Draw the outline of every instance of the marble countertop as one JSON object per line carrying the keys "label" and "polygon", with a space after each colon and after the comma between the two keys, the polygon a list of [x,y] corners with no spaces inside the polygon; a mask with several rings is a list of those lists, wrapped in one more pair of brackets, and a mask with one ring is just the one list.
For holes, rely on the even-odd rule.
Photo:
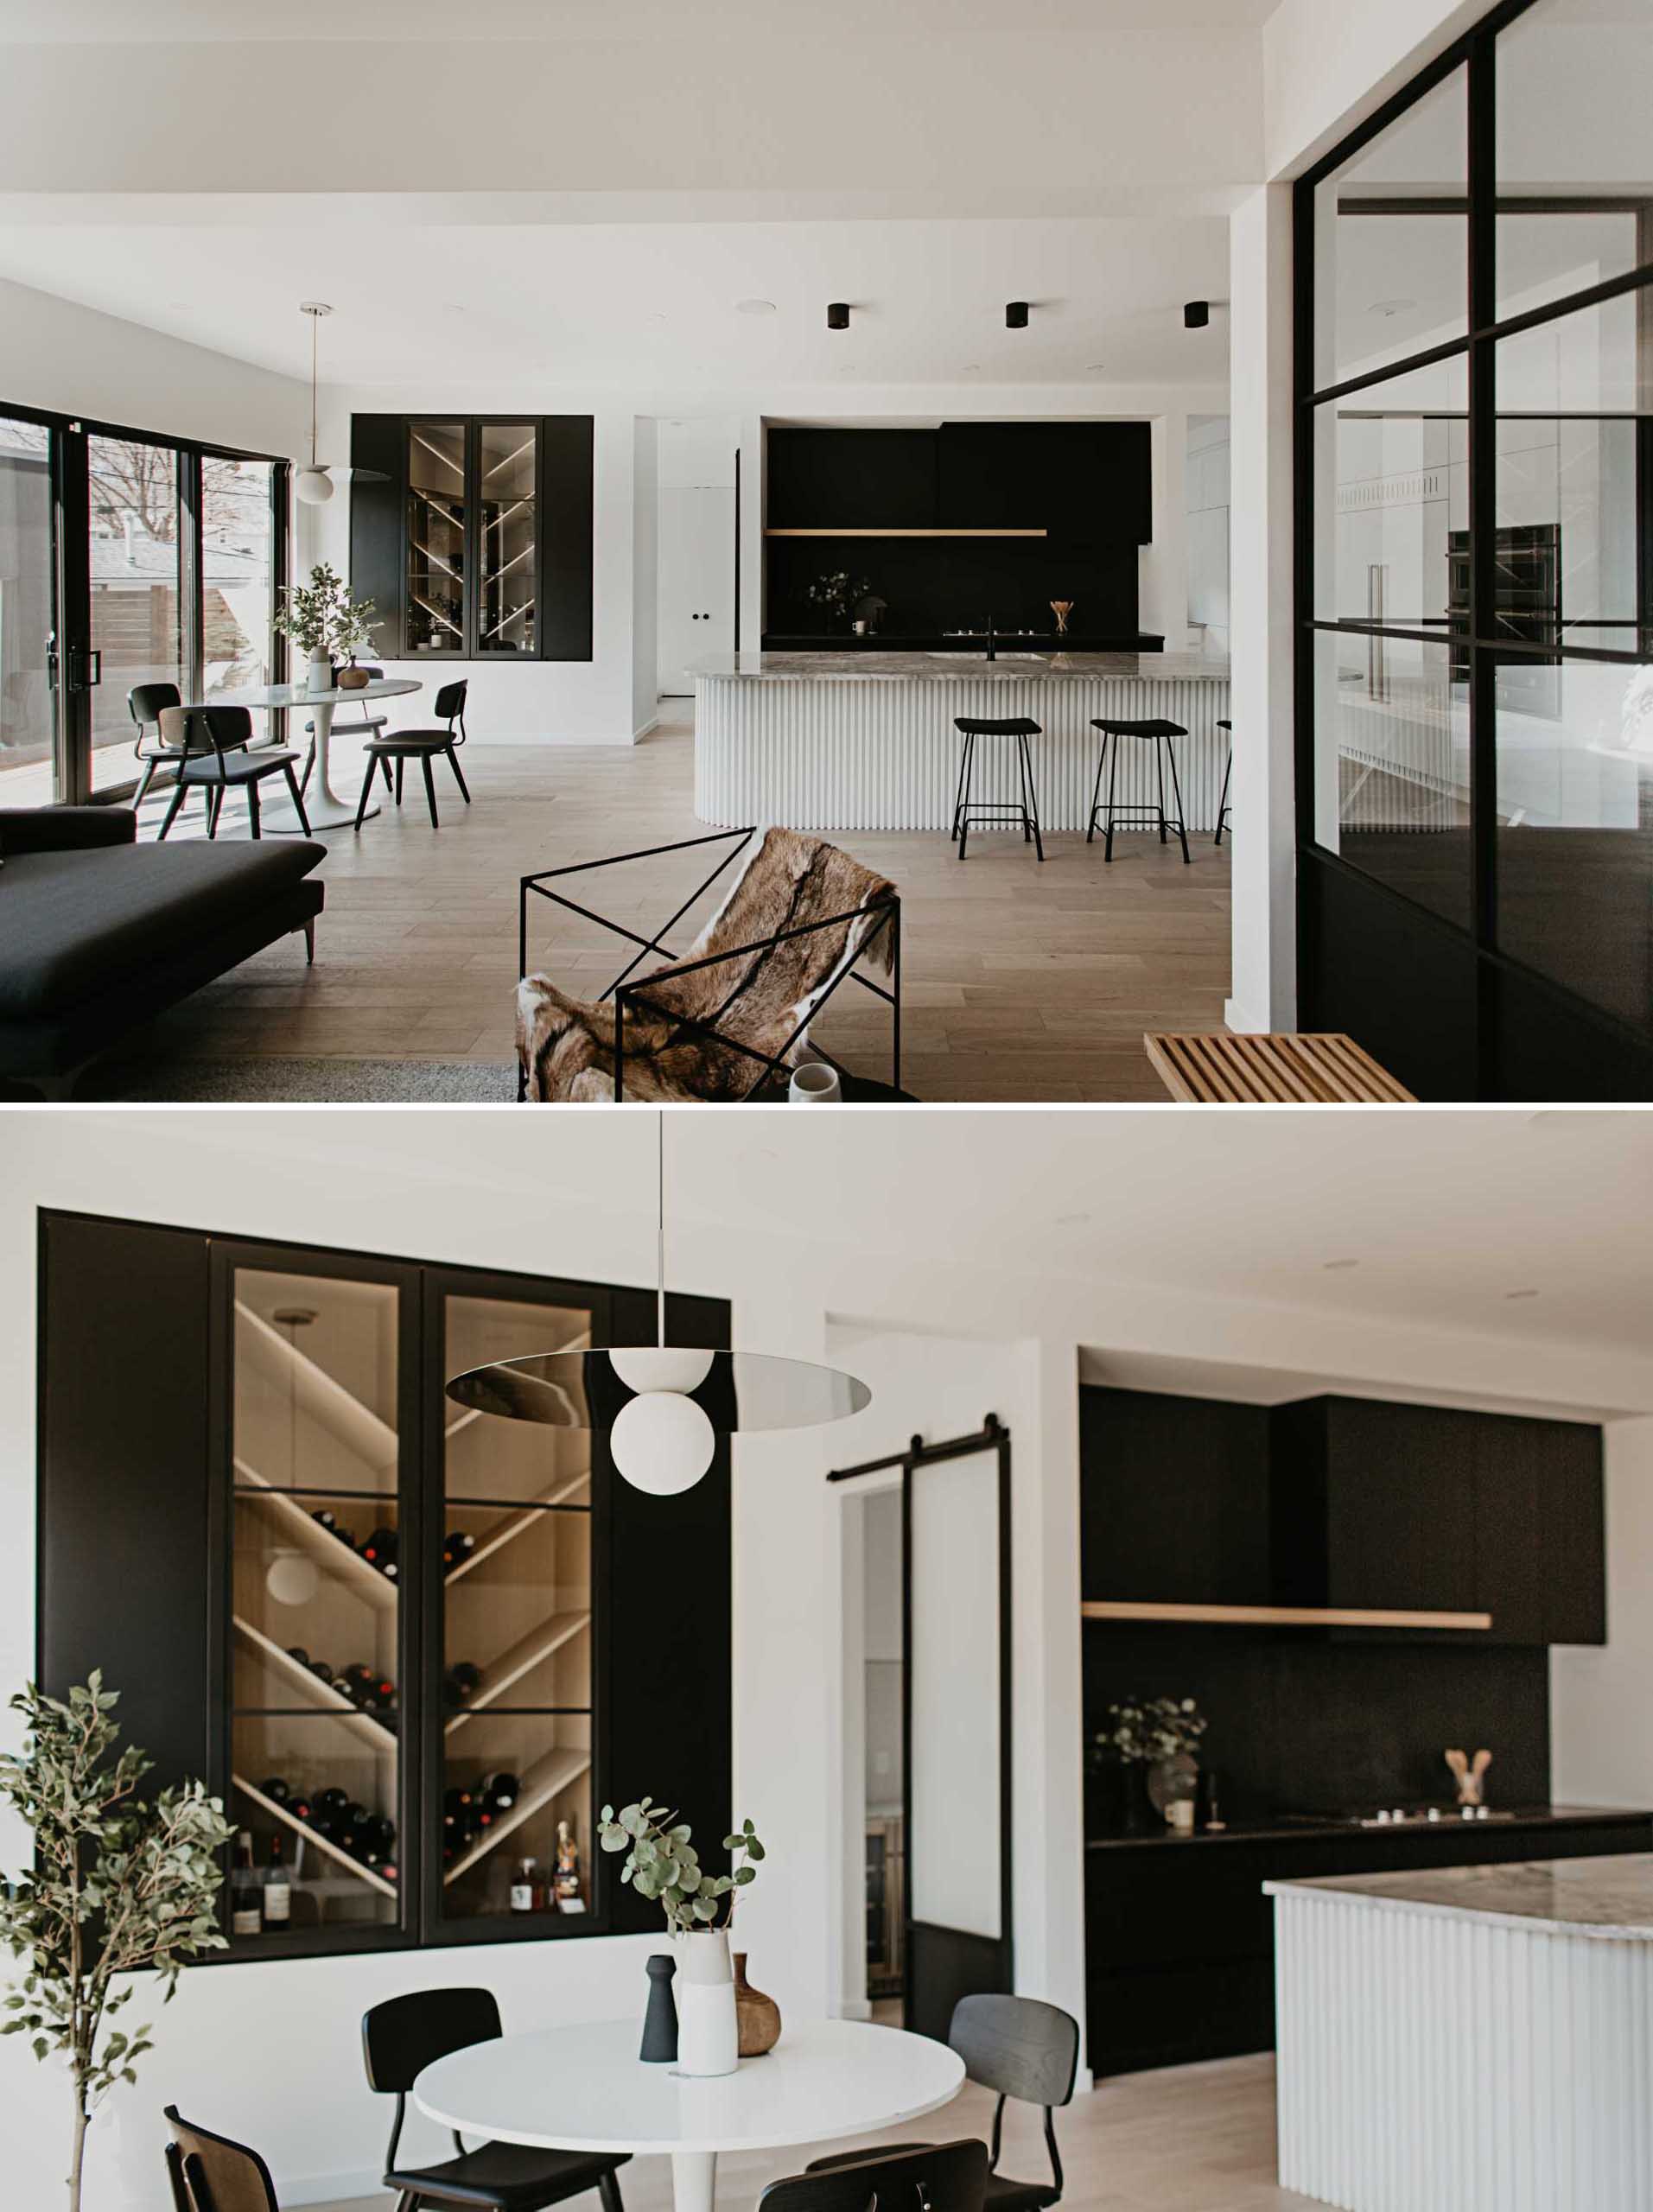
{"label": "marble countertop", "polygon": [[1187,653],[1080,652],[1062,655],[1005,647],[993,663],[983,653],[872,651],[718,653],[694,663],[693,675],[774,681],[820,680],[949,682],[1023,679],[1090,680],[1103,679],[1229,682],[1230,666],[1225,658]]}
{"label": "marble countertop", "polygon": [[1653,1941],[1653,1853],[1641,1853],[1575,1859],[1460,1866],[1400,1873],[1334,1877],[1299,1881],[1276,1878],[1262,1885],[1268,1894],[1329,1896],[1356,1900],[1378,1909],[1399,1910],[1505,1925],[1513,1923],[1559,1934],[1617,1941]]}

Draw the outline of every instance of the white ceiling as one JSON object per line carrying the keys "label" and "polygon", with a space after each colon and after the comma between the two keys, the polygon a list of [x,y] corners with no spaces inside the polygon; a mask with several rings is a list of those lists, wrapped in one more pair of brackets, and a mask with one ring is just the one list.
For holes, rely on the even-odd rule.
{"label": "white ceiling", "polygon": [[[1227,372],[1226,315],[1199,333],[1183,330],[1182,302],[1227,294],[1225,222],[1098,219],[538,224],[440,226],[385,222],[226,228],[221,207],[211,228],[189,224],[0,226],[0,274],[274,371],[308,375],[309,329],[296,303],[319,297],[336,309],[321,333],[326,382],[435,385],[455,378],[694,391],[746,387],[766,396],[788,385],[941,383],[1224,384]],[[1006,331],[1003,304],[1014,297],[1033,303],[1027,330]],[[842,298],[853,305],[849,332],[825,329],[825,305]],[[737,314],[737,302],[770,300],[774,315]]]}
{"label": "white ceiling", "polygon": [[[785,1109],[674,1112],[668,1128],[669,1213],[767,1240],[792,1237],[855,1247],[874,1273],[881,1254],[987,1265],[1024,1277],[1125,1281],[1511,1339],[1617,1348],[1645,1357],[1653,1347],[1653,1115],[1607,1111],[1269,1112],[874,1110],[807,1116]],[[474,1141],[474,1116],[194,1116],[190,1142],[315,1152],[319,1173],[348,1177],[356,1145],[428,1178],[434,1160],[444,1180],[544,1206],[550,1221],[560,1193],[585,1203],[598,1191],[616,1220],[616,1253],[652,1265],[655,1115],[643,1112],[493,1118],[486,1146]]]}

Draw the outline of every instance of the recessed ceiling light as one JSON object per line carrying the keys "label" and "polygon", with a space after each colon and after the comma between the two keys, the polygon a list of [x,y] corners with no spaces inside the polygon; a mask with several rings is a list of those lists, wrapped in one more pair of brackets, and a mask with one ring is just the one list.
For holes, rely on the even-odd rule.
{"label": "recessed ceiling light", "polygon": [[1370,313],[1385,318],[1389,318],[1415,308],[1418,303],[1411,298],[1395,298],[1383,300],[1372,303],[1369,309]]}
{"label": "recessed ceiling light", "polygon": [[1360,1263],[1358,1258],[1345,1257],[1328,1261],[1321,1264],[1326,1271],[1346,1270],[1357,1268]]}
{"label": "recessed ceiling light", "polygon": [[1519,1300],[1535,1299],[1540,1294],[1537,1289],[1528,1287],[1506,1292],[1504,1295],[1506,1300]]}
{"label": "recessed ceiling light", "polygon": [[1101,362],[1092,362],[1085,365],[1085,373],[1097,373],[1105,370],[1107,364]]}
{"label": "recessed ceiling light", "polygon": [[979,372],[982,365],[976,363],[963,364],[963,373],[973,373]]}
{"label": "recessed ceiling light", "polygon": [[736,302],[736,312],[751,316],[760,316],[772,315],[777,311],[775,302],[760,298],[751,298]]}
{"label": "recessed ceiling light", "polygon": [[1093,1217],[1091,1212],[1081,1211],[1064,1214],[1055,1217],[1052,1224],[1056,1229],[1089,1224]]}

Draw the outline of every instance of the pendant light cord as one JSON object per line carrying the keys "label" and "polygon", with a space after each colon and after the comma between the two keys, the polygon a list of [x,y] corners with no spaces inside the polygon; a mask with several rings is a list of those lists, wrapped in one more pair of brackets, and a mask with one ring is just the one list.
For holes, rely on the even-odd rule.
{"label": "pendant light cord", "polygon": [[658,1236],[657,1344],[663,1349],[665,1344],[665,1161],[664,1141],[665,1117],[662,1109],[658,1113],[657,1175],[658,1201]]}
{"label": "pendant light cord", "polygon": [[311,469],[315,470],[317,450],[317,397],[319,343],[319,316],[312,315],[312,449]]}

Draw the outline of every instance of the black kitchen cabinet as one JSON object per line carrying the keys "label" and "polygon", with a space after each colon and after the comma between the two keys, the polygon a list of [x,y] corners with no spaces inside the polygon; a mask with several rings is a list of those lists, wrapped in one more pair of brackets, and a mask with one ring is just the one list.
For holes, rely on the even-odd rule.
{"label": "black kitchen cabinet", "polygon": [[1237,1834],[1173,1840],[1165,1836],[1091,1846],[1086,1852],[1087,2056],[1098,2076],[1263,2050],[1274,2047],[1273,1907],[1263,1882],[1646,1851],[1653,1843],[1653,1814],[1590,1812],[1528,1817],[1464,1830],[1444,1823],[1440,1832],[1411,1829],[1390,1834],[1322,1827],[1255,1837]]}
{"label": "black kitchen cabinet", "polygon": [[938,524],[937,442],[933,430],[821,429],[799,427],[771,429],[766,447],[767,525],[772,529],[933,528]]}
{"label": "black kitchen cabinet", "polygon": [[1476,1466],[1478,1605],[1492,1614],[1494,1639],[1549,1644],[1601,1644],[1607,1641],[1605,1514],[1601,1433],[1594,1425],[1491,1415],[1477,1417]]}
{"label": "black kitchen cabinet", "polygon": [[[291,1928],[238,1939],[230,1955],[270,1957],[601,1933],[656,1925],[608,1877],[593,1829],[604,1796],[671,1793],[712,1856],[730,1816],[729,1458],[726,1441],[700,1484],[669,1501],[646,1497],[614,1477],[602,1432],[565,1431],[458,1413],[442,1387],[455,1368],[550,1346],[653,1341],[654,1297],[643,1290],[458,1268],[48,1212],[41,1216],[40,1679],[56,1694],[99,1665],[123,1697],[122,1726],[156,1758],[155,1785],[201,1775],[265,1858],[278,1836],[294,1868]],[[579,1845],[583,1910],[517,1906],[511,1866],[532,1856],[548,1884],[562,1822]],[[682,1342],[727,1344],[726,1304],[674,1297],[669,1319]],[[345,1830],[315,1818],[325,1791],[336,1792]],[[657,1692],[663,1663],[677,1689],[664,1706]],[[639,1608],[650,1623],[645,1648],[632,1631]]]}
{"label": "black kitchen cabinet", "polygon": [[938,434],[938,519],[944,527],[1041,527],[1070,543],[1146,543],[1152,540],[1150,429],[1147,423],[949,423]]}
{"label": "black kitchen cabinet", "polygon": [[1266,1407],[1111,1389],[1084,1389],[1080,1393],[1081,1452],[1085,1493],[1082,1524],[1082,1590],[1086,1599],[1245,1604],[1261,1602],[1269,1586],[1270,1409]]}

